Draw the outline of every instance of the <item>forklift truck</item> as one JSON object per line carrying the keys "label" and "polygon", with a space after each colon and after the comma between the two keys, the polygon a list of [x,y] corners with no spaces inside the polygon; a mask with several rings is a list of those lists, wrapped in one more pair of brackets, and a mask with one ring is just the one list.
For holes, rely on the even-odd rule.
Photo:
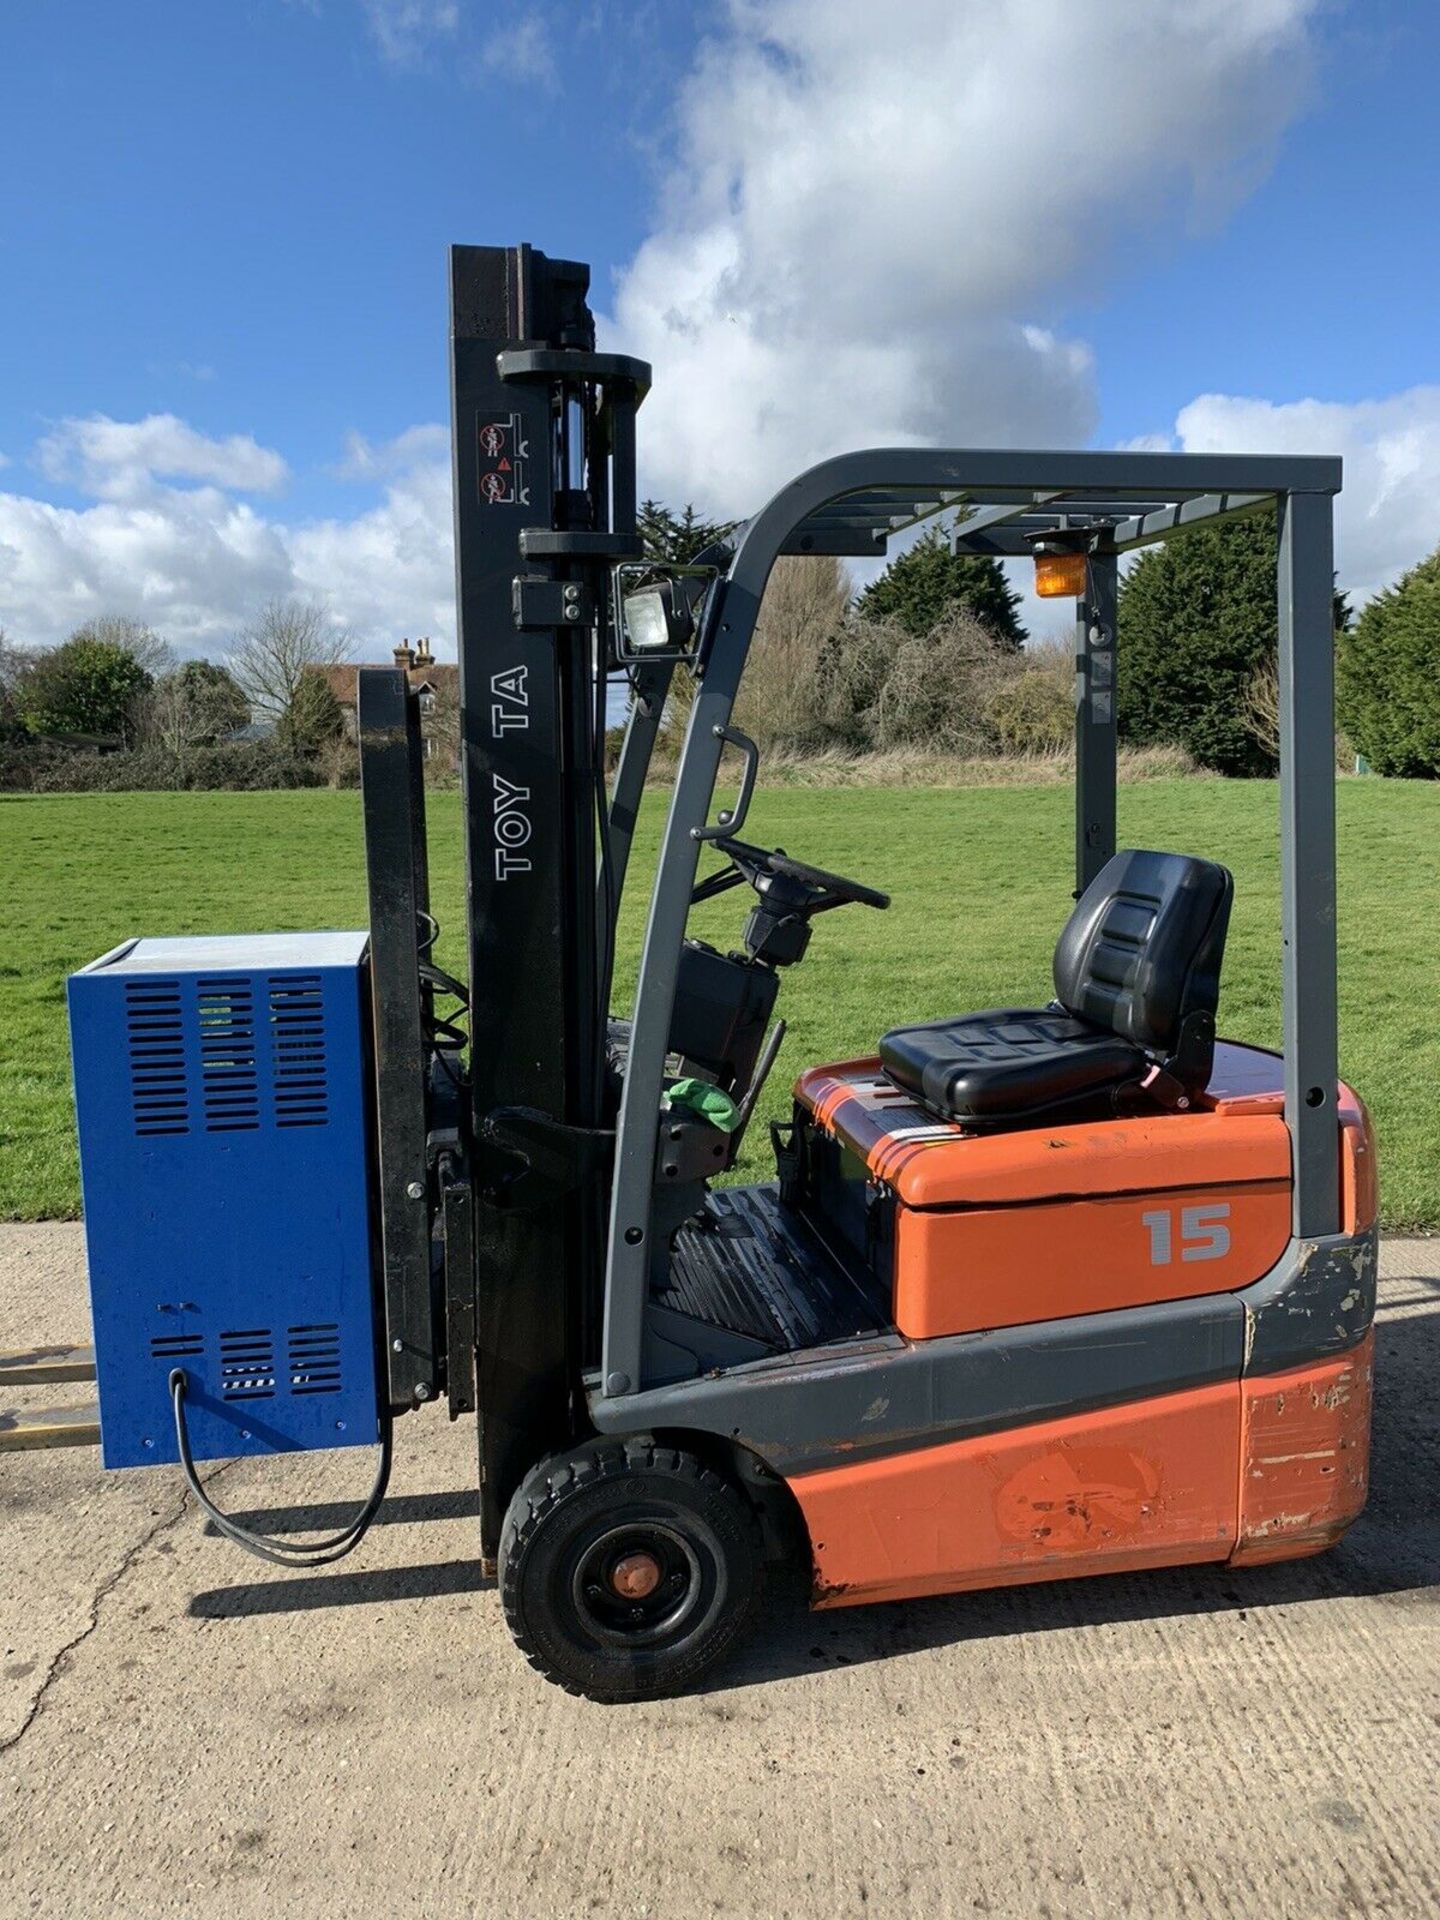
{"label": "forklift truck", "polygon": [[[775,1561],[805,1566],[816,1607],[1184,1563],[1252,1564],[1321,1551],[1341,1536],[1365,1501],[1376,1262],[1375,1154],[1367,1114],[1337,1073],[1331,589],[1334,458],[872,448],[814,466],[688,568],[656,565],[636,535],[636,422],[650,368],[596,349],[586,268],[530,249],[452,250],[454,472],[469,981],[436,967],[426,865],[420,712],[403,671],[363,670],[358,709],[371,924],[366,933],[130,941],[71,980],[70,1001],[106,1465],[180,1460],[214,1523],[256,1553],[308,1567],[351,1551],[383,1497],[394,1419],[435,1400],[478,1421],[481,1548],[519,1647],[546,1678],[599,1701],[662,1695],[695,1683],[740,1637]],[[962,552],[1034,558],[1039,588],[1076,597],[1076,899],[1057,903],[1053,981],[1029,983],[1032,1003],[854,1035],[855,1058],[801,1071],[768,1182],[725,1185],[784,1034],[777,997],[824,914],[885,910],[884,891],[744,838],[761,756],[731,716],[767,579],[781,554],[881,557],[896,534],[945,513]],[[1265,509],[1278,517],[1284,1046],[1279,1055],[1215,1038],[1232,876],[1197,853],[1116,847],[1116,587],[1119,556],[1194,525]],[[349,1526],[315,1543],[257,1536],[209,1500],[198,1460],[379,1441],[378,1480]],[[632,1019],[611,1014],[615,926],[646,776],[676,674],[694,688],[654,877]],[[747,909],[726,952],[687,933],[691,905],[733,890]],[[936,847],[937,910],[974,913],[957,850]],[[629,710],[617,772],[604,776],[607,695],[623,683]],[[739,790],[712,814],[727,763]]]}

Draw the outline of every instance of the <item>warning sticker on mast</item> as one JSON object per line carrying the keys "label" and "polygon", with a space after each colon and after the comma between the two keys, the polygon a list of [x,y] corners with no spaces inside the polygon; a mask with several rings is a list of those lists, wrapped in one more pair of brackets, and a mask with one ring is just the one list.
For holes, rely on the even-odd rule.
{"label": "warning sticker on mast", "polygon": [[526,470],[528,444],[521,436],[520,414],[512,412],[503,414],[481,414],[477,416],[478,488],[481,503],[492,506],[529,504]]}

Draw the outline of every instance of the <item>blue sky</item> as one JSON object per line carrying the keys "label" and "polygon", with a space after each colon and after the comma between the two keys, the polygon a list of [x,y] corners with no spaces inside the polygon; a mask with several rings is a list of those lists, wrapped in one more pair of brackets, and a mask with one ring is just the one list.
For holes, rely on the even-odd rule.
{"label": "blue sky", "polygon": [[659,381],[642,420],[644,474],[655,492],[742,512],[796,465],[864,439],[1314,448],[1348,456],[1341,568],[1362,595],[1440,542],[1436,74],[1440,72],[1440,8],[1392,0],[1168,0],[1095,10],[1064,0],[911,0],[882,20],[871,0],[541,0],[55,0],[7,9],[0,35],[0,272],[0,623],[20,642],[53,640],[93,611],[138,613],[187,650],[216,651],[266,597],[314,596],[377,648],[404,630],[449,635],[444,254],[449,241],[518,241],[591,260],[609,343],[654,357]]}
{"label": "blue sky", "polygon": [[1106,370],[1100,438],[1114,439],[1163,425],[1191,392],[1260,394],[1281,403],[1313,396],[1347,403],[1433,381],[1440,372],[1440,251],[1433,190],[1440,179],[1440,127],[1435,90],[1440,76],[1440,7],[1423,0],[1355,0],[1319,11],[1315,36],[1316,70],[1307,105],[1278,144],[1273,166],[1256,190],[1211,232],[1190,232],[1137,257],[1090,311],[1071,308]]}

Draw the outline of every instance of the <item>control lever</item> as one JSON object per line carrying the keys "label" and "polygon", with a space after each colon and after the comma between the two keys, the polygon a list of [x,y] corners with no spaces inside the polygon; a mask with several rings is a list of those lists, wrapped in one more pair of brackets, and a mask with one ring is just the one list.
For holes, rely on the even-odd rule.
{"label": "control lever", "polygon": [[734,1164],[760,1095],[774,1065],[787,1030],[786,1022],[782,1019],[777,1021],[767,1038],[748,1087],[740,1102],[738,1123],[731,1133],[728,1165]]}

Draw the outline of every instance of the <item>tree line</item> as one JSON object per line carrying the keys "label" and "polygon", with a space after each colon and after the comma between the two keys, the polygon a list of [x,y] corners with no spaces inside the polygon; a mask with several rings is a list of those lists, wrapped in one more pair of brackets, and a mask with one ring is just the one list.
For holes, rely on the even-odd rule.
{"label": "tree line", "polygon": [[[954,554],[951,527],[931,528],[856,597],[837,559],[782,558],[767,589],[737,710],[739,723],[770,747],[864,753],[909,746],[962,755],[1062,751],[1073,735],[1074,644],[1065,637],[1027,645],[1016,594],[998,560]],[[1141,553],[1120,579],[1116,711],[1120,739],[1130,746],[1176,748],[1205,769],[1233,776],[1272,775],[1277,769],[1279,736],[1274,509],[1189,530]],[[1345,762],[1359,754],[1377,774],[1440,778],[1440,554],[1439,550],[1353,615],[1346,594],[1335,592],[1338,752]],[[654,558],[688,561],[728,529],[647,501],[640,523]]]}
{"label": "tree line", "polygon": [[329,669],[346,659],[351,643],[318,605],[290,600],[272,600],[237,638],[223,663],[205,659],[177,660],[170,646],[146,624],[112,615],[88,621],[53,649],[23,650],[0,633],[0,784],[56,789],[80,787],[313,784],[323,777],[318,763],[344,738],[344,715],[330,682]]}
{"label": "tree line", "polygon": [[[954,552],[953,525],[933,525],[856,595],[839,559],[807,556],[781,558],[768,585],[736,711],[737,723],[772,751],[863,756],[908,749],[955,757],[1063,753],[1073,737],[1074,661],[1070,639],[1031,642],[1020,619],[1021,601],[998,560]],[[114,617],[91,620],[54,649],[30,652],[0,638],[0,786],[68,787],[352,784],[355,754],[328,671],[351,656],[352,642],[318,605],[277,599],[239,636],[223,661],[176,660],[166,643],[140,621]],[[1199,766],[1234,776],[1273,774],[1278,756],[1274,511],[1193,529],[1141,554],[1120,581],[1117,722],[1123,743],[1179,749]],[[1352,615],[1344,593],[1334,596],[1341,758],[1360,754],[1378,774],[1440,777],[1440,551]],[[648,557],[685,565],[725,541],[732,527],[646,500],[637,519]],[[676,750],[693,682],[678,674],[661,750]],[[239,737],[257,720],[264,739]]]}
{"label": "tree line", "polygon": [[[825,555],[780,558],[768,583],[736,709],[736,723],[770,751],[864,755],[914,748],[951,757],[1047,751],[1063,746],[1073,732],[1073,661],[1070,647],[1031,646],[1019,613],[1021,599],[996,559],[955,553],[949,525],[930,527],[857,595],[840,560]],[[690,505],[678,513],[646,500],[637,519],[648,558],[688,565],[729,535],[729,525],[703,520]],[[674,750],[694,684],[677,674],[664,744]]]}

